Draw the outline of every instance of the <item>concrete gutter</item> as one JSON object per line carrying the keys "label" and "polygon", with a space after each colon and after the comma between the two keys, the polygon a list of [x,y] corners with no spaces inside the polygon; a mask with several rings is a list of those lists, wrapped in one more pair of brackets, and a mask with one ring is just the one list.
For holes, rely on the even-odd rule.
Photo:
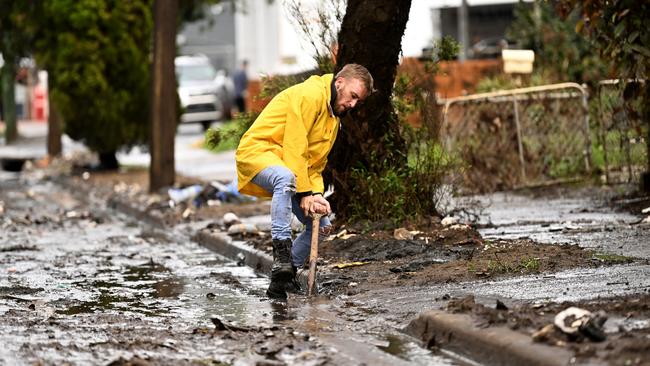
{"label": "concrete gutter", "polygon": [[202,229],[192,237],[192,240],[209,249],[227,258],[250,267],[258,272],[266,274],[270,273],[272,265],[272,257],[264,252],[256,249],[242,242],[234,241],[228,234],[221,232],[213,232],[209,229]]}
{"label": "concrete gutter", "polygon": [[[575,364],[573,353],[566,349],[532,342],[531,337],[503,327],[478,328],[470,315],[460,314],[452,314],[441,311],[430,310],[422,313],[405,328],[405,333],[420,340],[426,348],[437,347],[451,351],[483,365],[507,365],[554,366]],[[235,241],[225,233],[202,228],[191,238],[197,243],[227,258],[250,267],[260,273],[269,274],[272,264],[272,256],[240,241]],[[164,228],[166,224],[162,218],[153,215],[130,203],[112,198],[109,204],[111,208],[160,228]],[[56,181],[80,199],[89,200],[90,190],[76,185],[68,179],[60,179]],[[299,280],[306,289],[307,271],[300,271]]]}
{"label": "concrete gutter", "polygon": [[452,314],[441,311],[430,310],[422,313],[406,327],[405,332],[410,335],[422,341],[427,348],[438,347],[452,351],[478,362],[483,365],[516,365],[539,366],[555,366],[575,364],[573,353],[566,349],[533,342],[531,337],[504,327],[498,327],[480,328],[475,325],[475,321],[470,315],[462,314]]}

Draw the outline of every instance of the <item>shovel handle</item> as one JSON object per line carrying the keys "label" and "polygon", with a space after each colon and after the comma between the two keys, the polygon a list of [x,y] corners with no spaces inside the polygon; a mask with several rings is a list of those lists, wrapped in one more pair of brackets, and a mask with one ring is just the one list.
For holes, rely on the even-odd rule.
{"label": "shovel handle", "polygon": [[316,264],[318,256],[318,243],[319,227],[321,215],[319,214],[314,214],[312,221],[311,245],[310,252],[309,263],[308,282],[308,286],[307,293],[310,298],[315,292],[315,286]]}

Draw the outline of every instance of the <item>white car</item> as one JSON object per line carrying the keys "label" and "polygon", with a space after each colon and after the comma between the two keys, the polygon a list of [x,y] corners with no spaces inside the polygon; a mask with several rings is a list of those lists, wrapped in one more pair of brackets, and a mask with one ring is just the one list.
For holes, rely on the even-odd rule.
{"label": "white car", "polygon": [[232,81],[223,73],[215,70],[208,57],[201,55],[179,56],[175,58],[175,68],[178,85],[178,93],[183,111],[181,118],[181,123],[201,123],[204,129],[208,128],[212,122],[230,118],[230,110],[232,106],[233,92]]}

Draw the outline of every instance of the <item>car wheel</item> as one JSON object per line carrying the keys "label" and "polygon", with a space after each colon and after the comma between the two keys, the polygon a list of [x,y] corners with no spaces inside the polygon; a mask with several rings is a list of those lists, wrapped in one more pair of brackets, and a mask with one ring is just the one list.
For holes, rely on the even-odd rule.
{"label": "car wheel", "polygon": [[204,132],[208,130],[212,124],[212,121],[205,121],[201,122],[201,123]]}

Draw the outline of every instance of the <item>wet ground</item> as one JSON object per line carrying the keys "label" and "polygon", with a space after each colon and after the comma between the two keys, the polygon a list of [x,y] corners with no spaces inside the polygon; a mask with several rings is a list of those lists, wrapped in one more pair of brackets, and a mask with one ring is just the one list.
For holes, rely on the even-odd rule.
{"label": "wet ground", "polygon": [[[486,238],[529,238],[541,243],[570,243],[608,253],[650,259],[650,225],[639,224],[646,216],[635,210],[616,210],[617,206],[622,207],[626,201],[632,201],[624,198],[616,198],[624,188],[610,188],[604,187],[600,189],[589,188],[575,189],[557,189],[538,192],[501,193],[477,197],[479,202],[487,208],[481,218],[481,223],[487,226],[479,231]],[[637,201],[650,207],[650,197],[639,197]]]}
{"label": "wet ground", "polygon": [[341,297],[333,301],[311,302],[302,297],[293,297],[286,303],[269,302],[263,294],[269,280],[246,267],[241,267],[191,242],[181,230],[172,229],[160,231],[105,207],[106,202],[98,196],[89,204],[37,174],[21,176],[3,173],[0,177],[0,198],[2,235],[0,239],[0,311],[3,321],[0,325],[0,364],[232,364],[241,365],[266,364],[332,365],[369,363],[390,365],[409,364],[453,365],[458,363],[424,349],[416,342],[398,331],[398,322]]}
{"label": "wet ground", "polygon": [[[422,349],[418,343],[398,332],[419,313],[430,308],[445,309],[450,301],[474,295],[477,303],[493,308],[497,298],[523,314],[529,309],[545,305],[554,311],[567,302],[599,301],[618,320],[632,312],[625,302],[641,301],[650,292],[650,225],[641,223],[644,200],[636,210],[619,210],[611,197],[621,193],[599,188],[523,192],[477,197],[485,205],[478,227],[443,226],[434,217],[400,231],[339,228],[336,237],[322,245],[319,271],[323,301],[309,302],[301,297],[290,297],[288,304],[269,303],[262,295],[267,280],[189,242],[190,232],[209,226],[217,231],[229,229],[220,217],[231,210],[262,231],[268,227],[268,202],[195,208],[184,204],[172,207],[162,195],[144,195],[143,172],[125,171],[115,174],[74,177],[72,187],[84,185],[93,187],[95,206],[89,207],[44,180],[7,183],[0,193],[5,207],[5,227],[18,227],[0,250],[0,262],[8,275],[0,279],[0,312],[17,325],[5,334],[19,334],[10,354],[30,360],[49,358],[53,346],[59,362],[95,353],[112,355],[100,362],[137,357],[165,363],[171,359],[163,340],[172,338],[183,362],[223,361],[268,362],[338,364],[343,356],[348,364],[367,362],[382,364],[448,364],[456,362]],[[170,223],[164,235],[132,219],[101,208],[107,200],[121,199],[140,206]],[[76,332],[91,340],[95,334],[74,327],[96,321],[107,329],[121,329],[98,333],[103,341],[82,347],[73,341]],[[23,332],[37,322],[32,318],[42,306],[61,319],[33,334]],[[632,342],[645,339],[648,312],[635,312],[629,319],[642,325],[624,334]],[[264,232],[233,236],[268,252],[269,238]],[[29,284],[37,268],[53,277]],[[214,317],[243,329],[225,326],[215,334]],[[52,341],[46,330],[52,328],[64,341]],[[67,263],[76,268],[52,276]],[[59,258],[59,267],[49,265],[53,258]],[[309,362],[297,356],[315,355]],[[58,248],[51,253],[40,245]],[[67,331],[56,328],[67,321]],[[28,348],[33,339],[44,339]]]}

